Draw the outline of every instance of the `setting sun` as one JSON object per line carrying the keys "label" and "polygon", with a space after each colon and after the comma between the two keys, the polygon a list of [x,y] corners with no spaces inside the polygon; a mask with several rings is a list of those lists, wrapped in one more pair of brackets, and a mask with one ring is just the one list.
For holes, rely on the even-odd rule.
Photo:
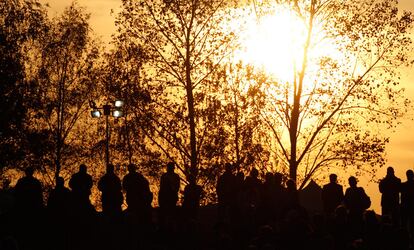
{"label": "setting sun", "polygon": [[303,46],[303,42],[305,35],[305,29],[302,22],[297,18],[286,11],[279,12],[266,16],[259,20],[254,17],[248,21],[244,40],[242,43],[245,48],[240,54],[240,59],[256,66],[262,67],[268,72],[273,74],[282,80],[287,81],[292,78],[293,70],[293,66],[301,62],[301,53]]}
{"label": "setting sun", "polygon": [[[307,36],[307,25],[306,20],[299,18],[292,10],[284,9],[279,9],[259,18],[253,15],[246,19],[246,27],[244,32],[241,36],[241,51],[237,54],[236,61],[241,60],[245,62],[261,68],[273,75],[278,79],[285,82],[292,81],[295,69],[299,70],[303,61],[303,51]],[[317,23],[313,28],[312,36],[315,36],[311,39],[319,42],[318,46],[311,47],[308,54],[310,60],[324,56],[337,57],[338,53],[330,41],[323,39],[324,33],[321,28]],[[317,65],[310,64],[307,66],[314,69]]]}

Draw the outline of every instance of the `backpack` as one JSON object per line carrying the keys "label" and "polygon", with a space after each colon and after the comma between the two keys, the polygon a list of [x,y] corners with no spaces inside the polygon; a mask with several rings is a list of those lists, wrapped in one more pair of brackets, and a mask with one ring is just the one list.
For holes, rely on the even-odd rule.
{"label": "backpack", "polygon": [[365,192],[363,188],[360,188],[361,196],[361,201],[363,209],[367,209],[371,206],[371,202],[370,198]]}

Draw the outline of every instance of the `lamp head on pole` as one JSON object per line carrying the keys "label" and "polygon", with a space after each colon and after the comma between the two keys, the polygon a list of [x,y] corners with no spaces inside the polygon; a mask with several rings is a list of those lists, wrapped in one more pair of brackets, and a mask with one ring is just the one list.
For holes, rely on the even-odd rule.
{"label": "lamp head on pole", "polygon": [[117,108],[119,108],[123,107],[124,103],[122,100],[117,100],[114,102],[114,106]]}
{"label": "lamp head on pole", "polygon": [[122,117],[123,116],[123,112],[120,110],[116,109],[112,112],[112,116],[116,118]]}
{"label": "lamp head on pole", "polygon": [[100,118],[101,116],[101,112],[97,109],[93,109],[91,112],[91,116],[94,118]]}

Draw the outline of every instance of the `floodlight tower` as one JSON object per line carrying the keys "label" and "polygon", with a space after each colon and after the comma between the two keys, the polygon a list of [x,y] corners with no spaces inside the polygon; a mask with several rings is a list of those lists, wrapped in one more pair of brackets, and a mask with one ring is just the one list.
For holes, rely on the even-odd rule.
{"label": "floodlight tower", "polygon": [[[121,100],[117,100],[112,104],[107,103],[101,107],[97,107],[96,103],[93,101],[89,101],[91,109],[91,116],[94,118],[99,118],[103,115],[104,116],[105,116],[106,132],[106,136],[105,161],[107,167],[109,164],[109,140],[110,136],[109,123],[109,117],[111,116],[115,118],[123,117],[123,113],[122,108],[124,104],[125,103]],[[103,112],[103,114],[101,113],[101,109]]]}

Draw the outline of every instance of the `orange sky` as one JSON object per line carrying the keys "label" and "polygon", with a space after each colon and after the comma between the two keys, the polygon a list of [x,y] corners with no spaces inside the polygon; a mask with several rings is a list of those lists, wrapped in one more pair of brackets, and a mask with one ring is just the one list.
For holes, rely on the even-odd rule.
{"label": "orange sky", "polygon": [[[414,110],[411,115],[404,120],[396,132],[385,131],[391,134],[391,142],[387,147],[388,161],[388,165],[394,166],[396,171],[396,175],[405,181],[405,173],[408,168],[414,169],[414,121],[410,119],[414,117]],[[118,12],[121,5],[121,0],[76,0],[80,5],[86,7],[87,11],[91,13],[91,25],[95,33],[99,36],[106,42],[110,40],[110,36],[115,32],[114,18],[114,14],[111,14],[111,10]],[[380,211],[380,197],[378,194],[378,188],[376,183],[369,183],[361,176],[359,185],[364,187],[370,196],[372,201],[372,207],[378,214]],[[401,86],[407,89],[407,97],[414,101],[414,70],[411,68],[403,71]],[[60,13],[64,8],[72,2],[71,0],[40,0],[41,3],[49,3],[50,8],[49,12],[52,16]],[[400,0],[400,5],[402,9],[409,10],[414,12],[414,0]],[[386,167],[379,170],[379,176],[384,176]],[[345,184],[348,176],[344,176],[340,183]]]}

